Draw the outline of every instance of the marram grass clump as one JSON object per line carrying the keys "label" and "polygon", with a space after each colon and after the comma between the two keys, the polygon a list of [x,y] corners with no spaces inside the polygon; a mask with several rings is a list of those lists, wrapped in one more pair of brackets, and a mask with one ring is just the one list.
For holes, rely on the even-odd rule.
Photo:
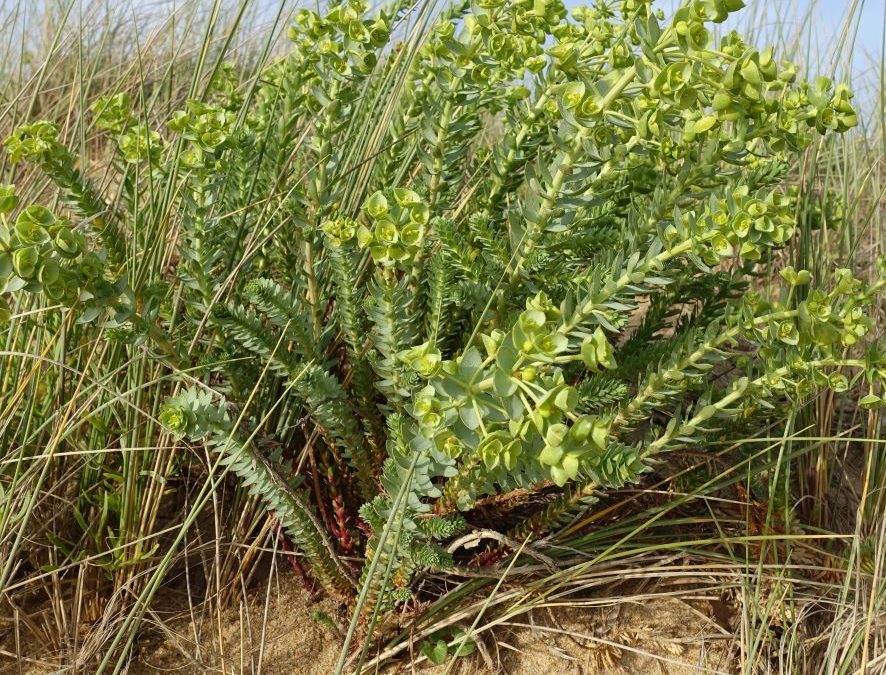
{"label": "marram grass clump", "polygon": [[[886,349],[874,340],[868,309],[883,293],[886,264],[871,285],[842,268],[822,279],[792,268],[781,269],[780,284],[759,292],[753,275],[796,235],[796,198],[785,179],[795,157],[819,135],[845,132],[857,123],[848,88],[822,77],[806,82],[771,49],[755,49],[733,31],[715,43],[711,27],[744,5],[741,0],[693,0],[666,21],[650,1],[626,0],[567,10],[560,0],[490,0],[447,6],[420,42],[400,42],[413,7],[399,2],[376,12],[353,0],[322,14],[301,9],[290,32],[291,51],[241,90],[222,67],[206,91],[159,126],[141,116],[139,103],[120,93],[93,103],[94,124],[115,146],[108,166],[81,166],[53,123],[37,121],[20,126],[5,144],[12,162],[36,163],[57,188],[57,207],[19,204],[14,185],[0,187],[0,284],[3,318],[43,302],[42,322],[64,322],[82,341],[109,340],[130,351],[145,350],[177,379],[157,417],[176,437],[209,448],[276,517],[324,588],[372,613],[408,599],[415,572],[453,565],[447,543],[469,526],[478,501],[517,490],[546,495],[533,515],[501,526],[516,540],[543,534],[592,503],[595,493],[638,481],[662,453],[703,443],[723,426],[777,414],[784,403],[862,386],[861,407],[882,407]],[[178,237],[175,264],[147,276],[134,264],[155,251],[143,223],[160,218]],[[295,474],[292,448],[310,448],[308,468]],[[116,177],[99,191],[93,177],[107,171]],[[344,557],[365,557],[362,578]]]}

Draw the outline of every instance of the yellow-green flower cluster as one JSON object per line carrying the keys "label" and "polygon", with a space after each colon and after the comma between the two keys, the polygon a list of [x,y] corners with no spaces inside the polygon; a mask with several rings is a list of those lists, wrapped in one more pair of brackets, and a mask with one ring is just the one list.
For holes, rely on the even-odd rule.
{"label": "yellow-green flower cluster", "polygon": [[110,94],[99,98],[90,106],[96,126],[100,129],[107,130],[115,134],[121,134],[135,122],[132,112],[132,108],[129,95],[125,93]]}
{"label": "yellow-green flower cluster", "polygon": [[184,167],[192,169],[204,168],[208,159],[216,155],[221,151],[232,136],[237,121],[235,114],[216,105],[210,105],[193,99],[188,101],[184,110],[175,111],[167,123],[168,128],[192,143],[180,154],[180,161]]}
{"label": "yellow-green flower cluster", "polygon": [[606,449],[611,421],[605,418],[585,415],[580,417],[570,426],[559,422],[549,426],[544,436],[544,447],[539,456],[539,462],[550,467],[551,477],[556,484],[561,486],[570,480],[576,480],[583,461],[588,455],[601,453]]}
{"label": "yellow-green flower cluster", "polygon": [[370,18],[365,18],[368,6],[360,0],[349,0],[335,6],[324,16],[310,10],[300,9],[296,15],[294,25],[290,28],[289,37],[297,47],[301,58],[309,62],[326,61],[340,75],[349,76],[354,72],[367,73],[375,66],[377,58],[374,50],[388,43],[390,33],[391,19],[384,11]]}
{"label": "yellow-green flower cluster", "polygon": [[329,243],[333,246],[337,248],[354,238],[358,225],[354,219],[342,216],[337,218],[325,221],[321,226],[321,228],[328,238]]}
{"label": "yellow-green flower cluster", "polygon": [[98,128],[108,130],[114,135],[123,160],[128,163],[137,163],[147,160],[157,160],[163,147],[160,135],[145,124],[140,124],[133,115],[129,96],[124,92],[100,98],[89,107],[95,116],[95,123]]}
{"label": "yellow-green flower cluster", "polygon": [[[78,302],[83,303],[85,320],[97,317],[102,307],[115,302],[122,292],[122,285],[104,280],[104,257],[88,250],[86,237],[70,227],[69,222],[40,205],[31,205],[21,210],[11,223],[6,216],[17,207],[18,200],[13,185],[0,185],[0,294],[22,290],[34,293],[43,293],[49,300],[71,306]],[[0,305],[1,314],[8,316],[8,307],[4,300]]]}
{"label": "yellow-green flower cluster", "polygon": [[35,161],[42,164],[56,160],[64,150],[58,139],[58,127],[53,123],[43,120],[18,126],[6,140],[5,144],[12,162],[18,162],[24,159]]}
{"label": "yellow-green flower cluster", "polygon": [[708,265],[715,265],[723,258],[738,254],[742,259],[754,261],[759,260],[766,249],[782,245],[789,240],[794,231],[794,218],[790,200],[782,192],[774,191],[751,194],[747,186],[739,186],[726,197],[709,199],[703,206],[703,210],[700,214],[693,212],[679,213],[674,222],[664,228],[662,235],[665,242],[670,244],[691,235],[696,243],[695,251]]}
{"label": "yellow-green flower cluster", "polygon": [[439,371],[442,360],[442,356],[440,351],[436,346],[432,345],[428,342],[424,343],[403,351],[397,354],[397,358],[401,361],[407,364],[422,377],[426,379],[433,377]]}
{"label": "yellow-green flower cluster", "polygon": [[527,301],[527,309],[520,313],[510,336],[510,343],[519,353],[536,360],[549,362],[568,347],[568,338],[558,331],[559,321],[562,315],[559,309],[553,306],[548,297],[542,293]]}
{"label": "yellow-green flower cluster", "polygon": [[360,226],[356,234],[358,243],[361,248],[367,248],[375,262],[384,266],[393,266],[413,259],[421,247],[429,217],[429,207],[414,191],[404,188],[393,188],[389,200],[382,191],[375,192],[364,204],[362,210],[368,223]]}

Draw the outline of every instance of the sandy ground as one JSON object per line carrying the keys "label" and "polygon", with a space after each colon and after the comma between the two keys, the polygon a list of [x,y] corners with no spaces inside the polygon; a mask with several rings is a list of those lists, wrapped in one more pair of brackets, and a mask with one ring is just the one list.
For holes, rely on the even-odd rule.
{"label": "sandy ground", "polygon": [[[497,673],[513,675],[570,674],[630,675],[637,674],[683,675],[732,672],[728,655],[732,636],[713,619],[709,602],[690,603],[675,599],[657,599],[608,607],[573,607],[535,610],[483,635],[481,647],[471,656],[459,659],[450,672],[466,674]],[[185,617],[165,623],[164,635],[142,642],[132,673],[148,674],[163,673],[262,673],[266,675],[327,675],[334,670],[346,616],[330,601],[311,601],[296,579],[284,574],[269,592],[265,588],[250,597],[248,610],[244,604],[219,616],[191,619]],[[431,667],[425,662],[401,663],[385,671],[437,675],[446,672],[446,667]]]}

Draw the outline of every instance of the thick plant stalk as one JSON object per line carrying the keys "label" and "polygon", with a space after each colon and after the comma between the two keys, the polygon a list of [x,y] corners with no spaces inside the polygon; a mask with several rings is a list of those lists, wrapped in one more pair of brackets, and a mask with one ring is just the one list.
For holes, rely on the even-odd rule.
{"label": "thick plant stalk", "polygon": [[214,451],[221,454],[220,462],[236,475],[249,494],[260,498],[278,520],[297,548],[303,552],[310,568],[325,589],[338,597],[349,597],[356,588],[356,583],[346,563],[341,559],[323,525],[308,503],[297,490],[293,489],[264,456],[247,440],[242,439],[228,415],[226,402],[215,403],[210,393],[190,388],[171,398],[160,412],[159,420],[177,436],[204,442]]}
{"label": "thick plant stalk", "polygon": [[442,490],[442,494],[435,507],[435,514],[445,514],[462,506],[461,510],[468,510],[469,503],[473,504],[475,492],[481,487],[483,482],[482,469],[482,460],[476,454],[464,460],[459,468],[458,473],[447,481]]}
{"label": "thick plant stalk", "polygon": [[[580,154],[587,135],[590,133],[591,128],[582,126],[577,131],[571,147],[563,154],[546,195],[542,201],[535,218],[527,222],[527,228],[517,245],[517,250],[510,273],[510,282],[512,286],[519,283],[526,260],[535,248],[539,238],[545,229],[556,208],[557,200],[571,172],[576,159]],[[635,79],[636,71],[631,67],[626,70],[600,103],[601,115],[612,104]]]}
{"label": "thick plant stalk", "polygon": [[295,545],[304,555],[312,572],[326,591],[342,598],[349,598],[356,588],[356,582],[349,568],[341,559],[321,523],[303,497],[284,480],[263,456],[248,444],[223,442],[214,446],[215,450],[225,455],[222,460],[240,480],[242,486],[247,488],[250,494],[259,497],[278,520]]}

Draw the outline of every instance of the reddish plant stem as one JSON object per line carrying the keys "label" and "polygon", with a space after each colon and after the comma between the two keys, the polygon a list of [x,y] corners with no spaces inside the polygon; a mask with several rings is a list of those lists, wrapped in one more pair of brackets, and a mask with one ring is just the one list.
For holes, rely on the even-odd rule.
{"label": "reddish plant stem", "polygon": [[[299,577],[306,591],[312,596],[316,595],[318,591],[316,584],[311,578],[299,561],[296,555],[287,555],[286,557],[292,569]],[[282,550],[289,554],[294,554],[294,549],[279,524],[277,526],[277,534]]]}

